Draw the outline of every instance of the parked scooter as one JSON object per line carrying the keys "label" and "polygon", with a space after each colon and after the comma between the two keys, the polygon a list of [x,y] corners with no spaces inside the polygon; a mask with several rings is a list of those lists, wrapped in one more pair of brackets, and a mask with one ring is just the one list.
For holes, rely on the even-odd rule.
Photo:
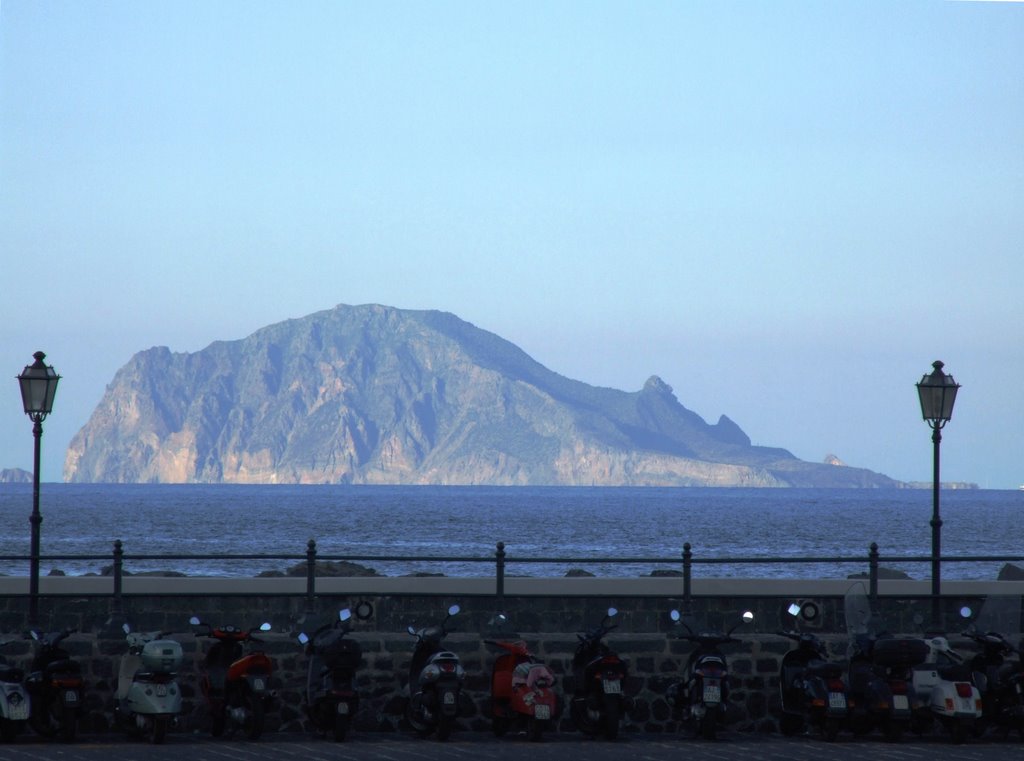
{"label": "parked scooter", "polygon": [[914,730],[922,732],[937,722],[948,732],[953,743],[961,744],[974,729],[982,715],[982,704],[981,695],[974,683],[971,665],[964,662],[964,658],[951,647],[946,637],[938,633],[931,633],[923,636],[928,652],[924,662],[913,667],[913,688],[916,699],[914,706]]}
{"label": "parked scooter", "polygon": [[677,609],[670,612],[672,621],[686,629],[677,637],[695,644],[695,648],[689,656],[683,672],[684,682],[669,686],[669,701],[692,727],[695,733],[707,740],[715,740],[719,726],[726,722],[729,691],[727,661],[720,649],[722,645],[739,642],[732,634],[741,624],[753,622],[754,616],[749,610],[743,613],[740,620],[726,632],[710,630],[705,630],[695,633]]}
{"label": "parked scooter", "polygon": [[1019,646],[1014,646],[1002,632],[1019,632],[1022,599],[1018,596],[991,596],[986,599],[977,616],[963,635],[977,643],[981,649],[970,661],[974,681],[982,696],[983,714],[975,725],[975,733],[980,735],[990,728],[999,728],[1006,736],[1015,729],[1024,739],[1024,667]]}
{"label": "parked scooter", "polygon": [[[550,669],[530,652],[525,641],[518,639],[514,633],[509,632],[501,639],[485,639],[485,643],[505,651],[496,657],[492,668],[491,687],[492,727],[495,736],[501,737],[511,729],[525,729],[529,741],[540,741],[544,733],[558,714],[558,700],[554,690],[555,678]],[[497,619],[501,625],[507,622],[504,615],[500,614]]]}
{"label": "parked scooter", "polygon": [[886,630],[883,619],[871,610],[870,599],[863,584],[858,582],[850,588],[845,597],[845,610],[849,641],[848,692],[851,728],[855,734],[865,734],[876,728],[881,730],[887,741],[896,742],[912,726],[913,706],[916,699],[913,690],[913,667],[923,662],[927,655],[927,648],[922,640],[915,638],[896,638]]}
{"label": "parked scooter", "polygon": [[[30,696],[24,685],[24,673],[21,669],[10,665],[4,656],[0,654],[0,740],[6,743],[13,742],[24,728],[30,716],[31,704]],[[0,648],[10,643],[12,639],[0,641]]]}
{"label": "parked scooter", "polygon": [[35,644],[35,653],[30,666],[30,673],[25,684],[31,696],[30,724],[36,733],[45,737],[59,736],[65,742],[75,741],[79,711],[83,701],[84,684],[80,666],[60,644],[76,630],[66,629],[61,631],[41,633],[34,630],[29,633]]}
{"label": "parked scooter", "polygon": [[437,740],[444,741],[449,738],[460,711],[461,688],[466,674],[456,654],[442,648],[443,638],[453,630],[448,629],[448,621],[460,611],[459,605],[452,605],[448,610],[447,615],[440,624],[416,629],[411,624],[408,628],[409,634],[417,638],[410,665],[409,680],[410,697],[406,713],[409,723],[420,736],[427,737],[436,732]]}
{"label": "parked scooter", "polygon": [[211,734],[218,738],[229,728],[232,734],[239,727],[250,741],[258,739],[263,732],[265,711],[275,694],[269,687],[273,668],[272,660],[262,650],[254,649],[246,650],[246,643],[257,643],[261,641],[253,632],[267,632],[272,626],[265,622],[257,629],[244,630],[232,625],[214,627],[194,616],[189,621],[196,630],[196,636],[208,636],[216,639],[205,658],[205,671],[201,680],[202,691],[208,702],[212,722]]}
{"label": "parked scooter", "polygon": [[301,632],[298,639],[304,645],[308,661],[307,680],[304,695],[303,707],[313,727],[319,732],[332,734],[334,741],[344,741],[359,706],[359,696],[354,687],[355,674],[361,662],[362,652],[359,642],[346,637],[351,628],[351,610],[347,608],[340,611],[337,619],[318,628],[311,637]]}
{"label": "parked scooter", "polygon": [[182,661],[182,649],[179,642],[167,638],[172,632],[132,632],[127,622],[123,627],[129,647],[128,653],[122,656],[119,667],[115,709],[116,722],[133,734],[150,737],[154,744],[164,743],[168,730],[182,710],[182,698],[176,675]]}
{"label": "parked scooter", "polygon": [[781,663],[779,679],[781,703],[780,729],[784,736],[792,736],[809,729],[817,730],[829,742],[835,741],[840,730],[846,725],[848,717],[847,687],[843,679],[843,668],[841,664],[829,661],[825,644],[813,633],[800,630],[800,620],[811,621],[819,614],[815,605],[793,603],[788,609],[792,629],[780,630],[776,633],[796,643],[795,647],[785,654]]}
{"label": "parked scooter", "polygon": [[579,642],[573,658],[574,692],[570,705],[570,714],[575,725],[584,733],[593,736],[601,735],[609,740],[615,740],[618,735],[621,716],[630,706],[630,700],[625,697],[623,688],[628,675],[627,664],[602,639],[618,626],[610,622],[619,612],[612,606],[599,625],[589,632],[576,634]]}

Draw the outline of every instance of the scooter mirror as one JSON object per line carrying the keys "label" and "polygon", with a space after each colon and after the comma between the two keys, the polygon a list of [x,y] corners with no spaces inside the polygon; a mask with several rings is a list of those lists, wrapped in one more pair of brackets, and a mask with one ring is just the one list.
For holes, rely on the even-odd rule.
{"label": "scooter mirror", "polygon": [[348,620],[351,618],[352,614],[350,609],[346,608],[339,611],[339,620],[343,622]]}
{"label": "scooter mirror", "polygon": [[264,622],[259,628],[261,632],[266,632],[271,630],[272,626],[269,622]]}
{"label": "scooter mirror", "polygon": [[448,608],[448,616],[453,616],[459,613],[461,609],[458,604],[454,604]]}
{"label": "scooter mirror", "polygon": [[791,616],[796,617],[801,614],[802,608],[798,603],[794,602],[789,605],[787,609],[787,613]]}
{"label": "scooter mirror", "polygon": [[201,624],[201,622],[199,618],[195,616],[192,616],[189,620],[190,625],[195,626],[197,626]]}
{"label": "scooter mirror", "polygon": [[304,633],[306,632],[301,632],[297,637],[300,644],[305,645],[309,643],[309,637]]}
{"label": "scooter mirror", "polygon": [[672,621],[678,623],[681,619],[681,613],[676,609],[670,610],[670,617]]}
{"label": "scooter mirror", "polygon": [[127,634],[131,632],[131,628],[129,624],[127,622],[122,625],[122,630],[123,630],[125,634]]}
{"label": "scooter mirror", "polygon": [[607,612],[607,616],[610,617],[614,617],[617,615],[618,611],[615,607],[610,607]]}
{"label": "scooter mirror", "polygon": [[416,631],[412,625],[409,625],[407,628],[408,633],[411,635],[415,635]]}
{"label": "scooter mirror", "polygon": [[754,619],[754,613],[748,610],[742,614],[742,619],[744,623],[751,623]]}
{"label": "scooter mirror", "polygon": [[963,606],[959,612],[961,617],[965,619],[969,619],[973,614],[973,610],[968,606]]}

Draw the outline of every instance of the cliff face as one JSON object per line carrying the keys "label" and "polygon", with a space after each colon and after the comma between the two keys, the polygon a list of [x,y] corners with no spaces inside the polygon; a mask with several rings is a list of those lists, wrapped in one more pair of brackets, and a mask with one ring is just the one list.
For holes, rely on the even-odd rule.
{"label": "cliff face", "polygon": [[344,306],[265,328],[242,340],[216,343],[194,354],[176,354],[163,347],[138,353],[117,373],[91,418],[71,442],[65,462],[64,479],[77,482],[160,482],[790,486],[895,486],[897,482],[866,470],[802,462],[784,450],[752,446],[741,428],[724,416],[713,426],[682,406],[665,383],[653,376],[638,393],[593,387],[552,373],[507,341],[445,313],[370,306]]}

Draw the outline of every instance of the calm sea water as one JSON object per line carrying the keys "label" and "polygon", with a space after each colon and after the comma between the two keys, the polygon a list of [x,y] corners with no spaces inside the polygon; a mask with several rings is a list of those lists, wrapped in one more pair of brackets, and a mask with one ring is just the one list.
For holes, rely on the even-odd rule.
{"label": "calm sea water", "polygon": [[[124,485],[42,484],[41,497],[43,556],[110,554],[114,539],[122,539],[126,554],[223,554],[304,555],[308,538],[315,538],[321,555],[493,557],[496,542],[505,541],[509,575],[560,576],[575,566],[602,576],[639,576],[667,566],[646,561],[655,558],[680,558],[683,543],[691,543],[695,558],[866,556],[870,542],[878,542],[882,556],[927,556],[930,551],[931,490],[888,490],[647,488]],[[1024,555],[1024,491],[971,490],[942,492],[943,555]],[[30,542],[31,485],[4,485],[0,487],[0,556],[28,555]],[[284,568],[297,560],[263,558],[256,560],[126,560],[128,570],[173,569],[196,575],[250,576],[263,570]],[[789,564],[773,565],[696,565],[695,577],[837,577],[866,569],[866,563],[853,566]],[[493,563],[361,560],[387,576],[428,570],[458,576],[493,575]],[[946,563],[945,578],[995,578],[1001,562],[982,564]],[[111,560],[44,559],[41,573],[57,568],[76,574],[96,571]],[[928,578],[928,563],[882,562],[919,578]],[[0,574],[28,575],[28,560],[0,560]],[[569,563],[524,563],[516,558],[579,558]],[[610,557],[644,558],[643,562],[620,565],[600,561]]]}

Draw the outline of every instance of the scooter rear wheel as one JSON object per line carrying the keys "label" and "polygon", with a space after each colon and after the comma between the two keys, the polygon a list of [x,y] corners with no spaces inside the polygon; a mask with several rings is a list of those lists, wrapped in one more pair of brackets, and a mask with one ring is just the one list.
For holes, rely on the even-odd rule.
{"label": "scooter rear wheel", "polygon": [[152,730],[152,744],[164,744],[170,721],[168,716],[161,715],[153,717]]}
{"label": "scooter rear wheel", "polygon": [[437,729],[437,739],[442,742],[448,740],[451,734],[453,728],[454,722],[452,718],[443,714],[438,718]]}
{"label": "scooter rear wheel", "polygon": [[334,717],[333,732],[333,738],[335,742],[341,742],[345,740],[350,724],[350,717],[347,715],[340,714]]}
{"label": "scooter rear wheel", "polygon": [[78,709],[74,707],[65,706],[61,715],[60,728],[60,737],[62,742],[75,742],[77,731]]}
{"label": "scooter rear wheel", "polygon": [[492,719],[491,725],[492,731],[495,737],[502,737],[507,734],[509,727],[509,720],[504,717],[495,716]]}
{"label": "scooter rear wheel", "polygon": [[715,741],[717,733],[717,722],[716,717],[712,711],[708,710],[700,720],[699,729],[702,739],[709,741]]}
{"label": "scooter rear wheel", "polygon": [[261,697],[256,695],[251,692],[246,692],[242,702],[245,709],[245,719],[243,725],[243,730],[248,740],[257,740],[263,732],[264,718],[263,702]]}
{"label": "scooter rear wheel", "polygon": [[603,732],[605,739],[612,741],[616,740],[618,736],[620,720],[620,705],[618,697],[608,695],[605,699],[605,712],[604,717]]}
{"label": "scooter rear wheel", "polygon": [[547,725],[547,721],[541,720],[532,717],[528,719],[527,728],[527,739],[531,742],[539,742],[543,739],[543,735]]}

